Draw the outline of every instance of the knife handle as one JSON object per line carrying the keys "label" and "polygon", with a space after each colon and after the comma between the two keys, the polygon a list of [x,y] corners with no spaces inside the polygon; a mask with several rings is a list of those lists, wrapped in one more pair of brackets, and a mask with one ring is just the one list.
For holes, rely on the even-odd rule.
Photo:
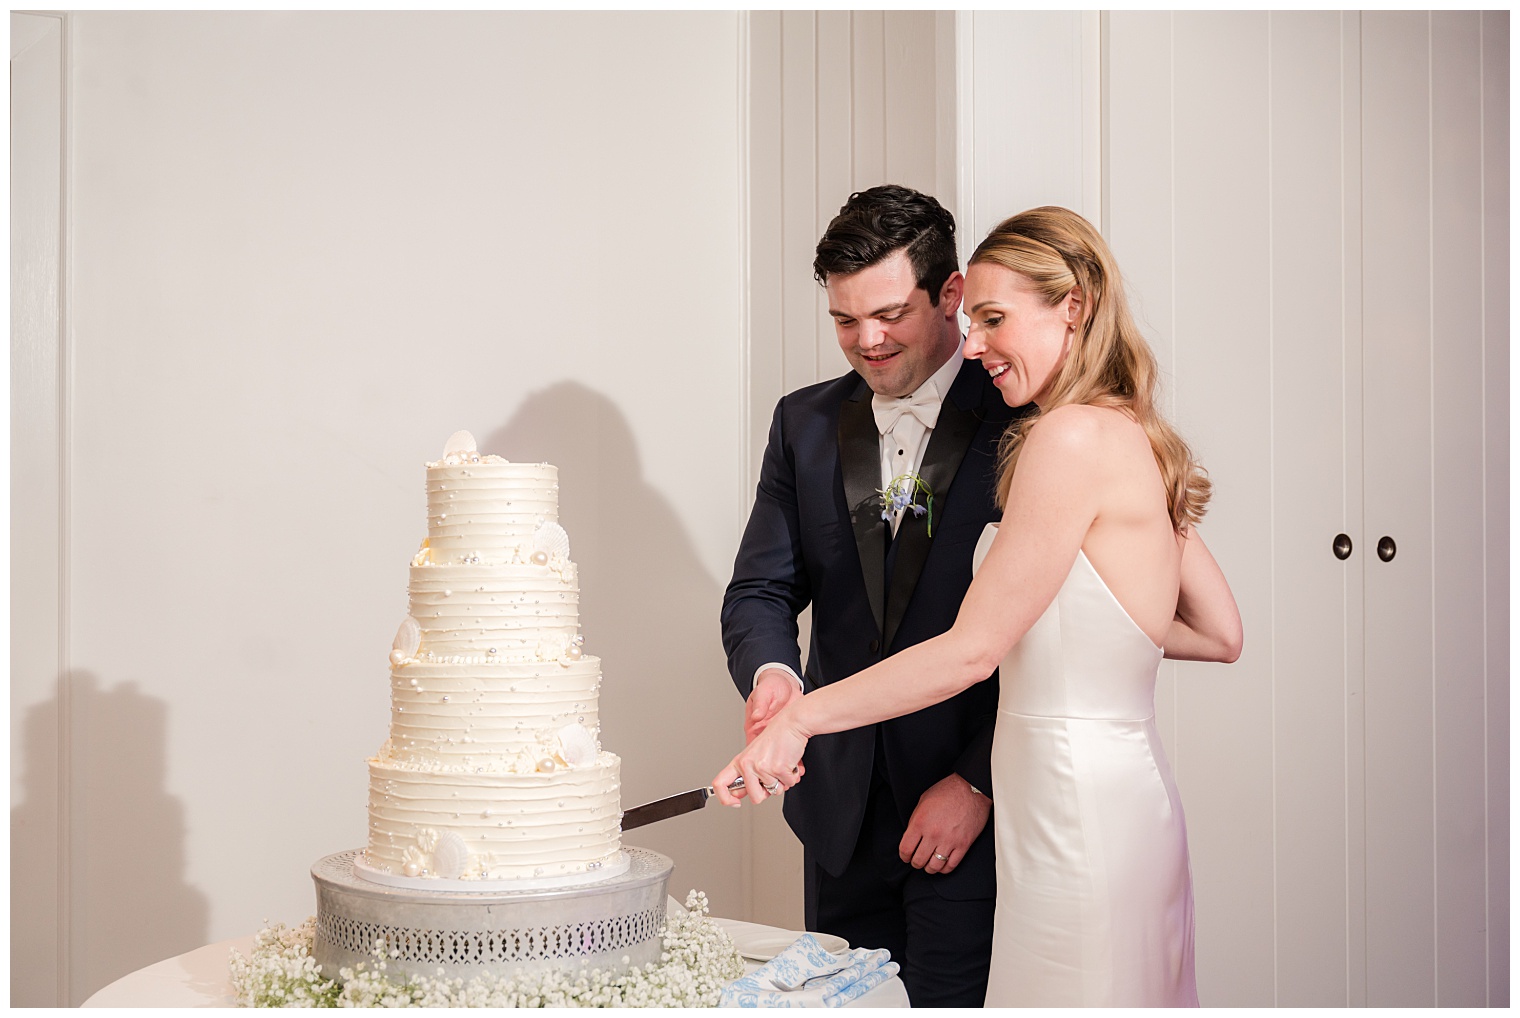
{"label": "knife handle", "polygon": [[[728,791],[732,793],[742,792],[746,786],[742,775],[726,786]],[[709,786],[706,790],[707,794],[706,798],[711,798],[715,793],[715,786]]]}

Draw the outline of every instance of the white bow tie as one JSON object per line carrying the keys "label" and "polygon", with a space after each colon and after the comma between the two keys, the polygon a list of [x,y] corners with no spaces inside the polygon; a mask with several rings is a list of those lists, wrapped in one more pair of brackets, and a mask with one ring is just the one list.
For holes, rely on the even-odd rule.
{"label": "white bow tie", "polygon": [[890,433],[904,414],[909,414],[914,417],[927,429],[935,427],[943,399],[934,391],[932,386],[927,386],[910,397],[889,397],[872,393],[872,409],[879,432],[882,436]]}

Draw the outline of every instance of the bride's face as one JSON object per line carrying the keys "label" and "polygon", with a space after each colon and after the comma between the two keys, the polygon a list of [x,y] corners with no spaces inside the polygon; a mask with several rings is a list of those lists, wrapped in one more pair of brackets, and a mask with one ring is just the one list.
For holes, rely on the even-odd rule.
{"label": "bride's face", "polygon": [[1068,353],[1080,311],[1080,291],[1075,287],[1055,305],[1048,304],[1026,277],[996,263],[978,262],[969,268],[965,277],[965,305],[970,321],[964,356],[980,360],[1008,405],[1018,407],[1030,402],[1040,403]]}

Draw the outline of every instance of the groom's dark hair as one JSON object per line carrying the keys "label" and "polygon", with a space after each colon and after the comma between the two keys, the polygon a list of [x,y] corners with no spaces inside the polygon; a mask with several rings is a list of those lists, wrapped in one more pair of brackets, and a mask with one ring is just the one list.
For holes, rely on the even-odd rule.
{"label": "groom's dark hair", "polygon": [[848,275],[879,263],[898,250],[905,250],[914,272],[916,285],[927,292],[932,306],[937,304],[941,289],[950,275],[958,270],[954,217],[932,197],[902,186],[888,184],[852,194],[829,225],[817,246],[814,264],[815,278],[825,286],[830,274]]}

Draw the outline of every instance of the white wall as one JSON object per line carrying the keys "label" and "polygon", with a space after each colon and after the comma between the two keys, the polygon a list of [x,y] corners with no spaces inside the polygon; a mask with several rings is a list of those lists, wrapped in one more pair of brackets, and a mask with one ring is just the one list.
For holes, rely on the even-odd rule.
{"label": "white wall", "polygon": [[[62,998],[74,1003],[119,975],[170,954],[313,912],[310,863],[365,840],[366,759],[387,736],[387,649],[405,608],[405,567],[424,532],[421,466],[456,428],[473,429],[485,451],[560,465],[563,515],[581,570],[587,647],[604,657],[604,744],[623,756],[625,803],[701,784],[738,745],[740,713],[725,674],[715,621],[743,513],[740,477],[740,17],[735,14],[80,14],[70,15],[64,57],[68,271],[64,337],[52,363],[72,363],[63,418],[51,422],[66,464],[63,674],[37,673],[24,648],[57,640],[44,599],[15,598],[13,797],[14,846],[13,927],[63,913]],[[704,887],[719,911],[737,915],[743,899],[738,816],[715,810],[630,836],[675,858],[672,892]],[[61,882],[46,872],[48,812],[61,804],[71,845]],[[15,1002],[53,1003],[53,978],[12,967]],[[15,487],[44,484],[16,457]],[[62,761],[61,797],[47,776]]]}

